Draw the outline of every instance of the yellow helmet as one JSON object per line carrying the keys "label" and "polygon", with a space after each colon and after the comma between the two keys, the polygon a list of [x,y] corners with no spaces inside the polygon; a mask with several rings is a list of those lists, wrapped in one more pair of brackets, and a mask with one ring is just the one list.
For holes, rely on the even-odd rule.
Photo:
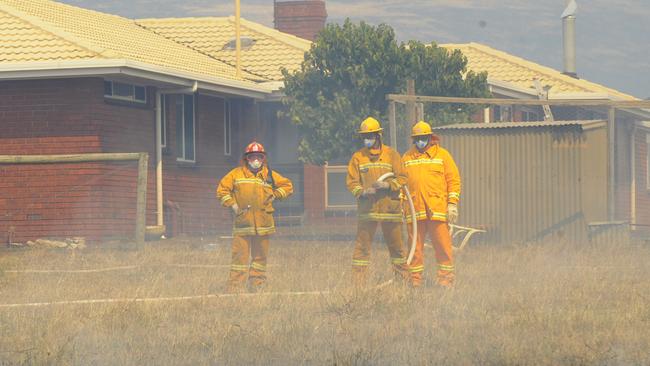
{"label": "yellow helmet", "polygon": [[431,126],[427,123],[423,121],[421,121],[417,123],[412,127],[412,132],[411,137],[424,136],[432,135],[433,134]]}
{"label": "yellow helmet", "polygon": [[384,129],[381,126],[379,121],[372,117],[368,117],[361,123],[360,128],[358,132],[360,134],[373,133],[380,132]]}

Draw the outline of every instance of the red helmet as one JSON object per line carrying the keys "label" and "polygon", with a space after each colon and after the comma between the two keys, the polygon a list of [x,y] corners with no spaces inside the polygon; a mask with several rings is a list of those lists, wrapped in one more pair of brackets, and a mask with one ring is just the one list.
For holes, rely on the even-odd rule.
{"label": "red helmet", "polygon": [[265,150],[262,144],[259,143],[255,141],[253,141],[247,146],[245,150],[245,154],[259,153],[266,154]]}

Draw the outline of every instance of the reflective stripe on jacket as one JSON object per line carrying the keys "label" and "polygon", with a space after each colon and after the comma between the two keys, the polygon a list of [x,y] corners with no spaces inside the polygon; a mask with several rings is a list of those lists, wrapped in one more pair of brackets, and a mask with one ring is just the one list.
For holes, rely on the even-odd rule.
{"label": "reflective stripe on jacket", "polygon": [[217,197],[225,207],[232,207],[236,202],[241,213],[234,219],[233,235],[267,235],[275,232],[273,215],[274,209],[272,203],[273,199],[283,199],[289,197],[293,192],[292,182],[275,171],[272,172],[275,185],[275,191],[268,181],[268,170],[265,165],[261,171],[255,174],[249,170],[247,166],[243,165],[230,171],[220,182],[217,191]]}
{"label": "reflective stripe on jacket", "polygon": [[429,219],[439,221],[447,221],[447,207],[448,203],[458,204],[460,198],[461,186],[461,181],[458,169],[451,155],[448,151],[436,144],[428,148],[425,152],[421,153],[413,146],[403,157],[403,163],[407,178],[409,191],[413,197],[417,220]]}
{"label": "reflective stripe on jacket", "polygon": [[[349,163],[346,182],[348,190],[357,198],[359,220],[366,221],[383,221],[402,222],[402,213],[399,196],[401,188],[406,181],[399,153],[388,146],[382,145],[382,149],[373,155],[369,149],[364,148],[354,153]],[[360,197],[364,189],[369,188],[383,175],[392,172],[396,176],[385,180],[391,187],[387,190],[378,190],[374,196]]]}

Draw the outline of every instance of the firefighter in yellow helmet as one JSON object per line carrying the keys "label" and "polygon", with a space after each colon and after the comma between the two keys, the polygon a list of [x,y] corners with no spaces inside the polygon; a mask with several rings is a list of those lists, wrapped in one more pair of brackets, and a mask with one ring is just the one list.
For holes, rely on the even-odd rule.
{"label": "firefighter in yellow helmet", "polygon": [[241,165],[228,173],[220,182],[217,189],[217,195],[223,206],[231,208],[234,218],[231,268],[227,287],[227,292],[238,292],[243,291],[247,276],[249,291],[259,291],[266,281],[266,269],[269,246],[269,235],[275,232],[273,215],[274,209],[272,203],[275,199],[285,199],[293,193],[292,182],[275,171],[270,170],[266,157],[266,153],[263,146],[256,142],[251,142],[246,149]]}
{"label": "firefighter in yellow helmet", "polygon": [[[450,153],[439,145],[439,140],[428,123],[421,121],[412,127],[413,146],[402,158],[408,181],[408,187],[412,195],[416,213],[418,234],[415,254],[410,265],[412,286],[417,287],[421,285],[424,268],[423,247],[426,235],[430,235],[432,239],[438,266],[437,275],[437,283],[446,287],[452,287],[454,280],[454,265],[451,240],[448,225],[456,222],[458,218],[458,210],[457,206],[460,197],[461,183],[458,169]],[[409,235],[413,232],[409,229]]]}
{"label": "firefighter in yellow helmet", "polygon": [[[348,172],[346,181],[348,190],[357,198],[358,206],[358,227],[352,263],[353,267],[353,282],[358,287],[364,286],[367,280],[371,246],[378,224],[380,225],[389,250],[393,268],[397,277],[406,281],[409,275],[405,252],[402,241],[401,230],[402,215],[399,195],[402,185],[406,183],[399,152],[383,144],[380,123],[375,119],[370,117],[363,121],[358,132],[363,140],[364,147],[353,154],[348,166]],[[380,177],[387,173],[394,173],[394,177],[378,181]]]}

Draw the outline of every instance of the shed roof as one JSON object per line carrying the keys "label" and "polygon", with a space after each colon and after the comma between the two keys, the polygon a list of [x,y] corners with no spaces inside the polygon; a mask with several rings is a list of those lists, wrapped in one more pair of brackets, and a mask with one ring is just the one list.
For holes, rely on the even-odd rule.
{"label": "shed roof", "polygon": [[493,130],[521,128],[537,128],[560,127],[575,126],[585,130],[588,129],[601,127],[606,125],[607,121],[601,120],[585,120],[581,121],[561,121],[547,122],[543,121],[535,122],[509,122],[487,123],[465,123],[455,124],[432,128],[437,131],[453,130],[468,130],[472,129]]}

